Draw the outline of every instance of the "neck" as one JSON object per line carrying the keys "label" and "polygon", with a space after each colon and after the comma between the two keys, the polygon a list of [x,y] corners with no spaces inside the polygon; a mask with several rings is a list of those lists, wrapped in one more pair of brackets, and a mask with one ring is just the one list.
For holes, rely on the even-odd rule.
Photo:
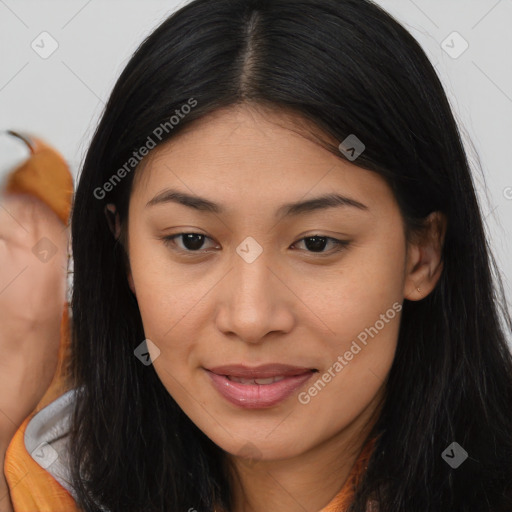
{"label": "neck", "polygon": [[234,488],[234,512],[261,512],[271,510],[277,510],[289,512],[302,512],[306,510],[320,510],[326,506],[340,490],[348,476],[352,465],[358,455],[347,451],[342,459],[332,456],[327,460],[319,452],[305,454],[300,459],[296,458],[276,461],[261,461],[252,466],[244,466],[241,462],[237,466],[237,473],[238,481]]}
{"label": "neck", "polygon": [[315,510],[322,511],[338,494],[347,480],[351,470],[361,451],[373,425],[375,410],[370,407],[343,430],[306,452],[288,459],[274,460],[262,460],[251,462],[232,456],[228,459],[233,491],[233,512],[266,512],[270,510],[279,510],[283,512],[304,512],[304,510]]}

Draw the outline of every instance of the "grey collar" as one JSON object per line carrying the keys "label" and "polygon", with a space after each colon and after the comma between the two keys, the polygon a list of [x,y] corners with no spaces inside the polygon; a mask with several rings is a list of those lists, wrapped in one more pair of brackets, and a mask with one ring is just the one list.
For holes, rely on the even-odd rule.
{"label": "grey collar", "polygon": [[69,468],[68,443],[68,435],[72,413],[74,408],[76,390],[70,390],[45,407],[33,416],[27,425],[24,435],[24,441],[26,449],[33,459],[44,469],[49,472],[76,500],[76,496],[72,487]]}

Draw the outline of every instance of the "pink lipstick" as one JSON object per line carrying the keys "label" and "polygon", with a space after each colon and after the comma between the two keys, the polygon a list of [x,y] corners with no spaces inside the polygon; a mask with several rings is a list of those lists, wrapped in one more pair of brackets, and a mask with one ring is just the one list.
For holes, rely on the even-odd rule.
{"label": "pink lipstick", "polygon": [[274,363],[253,367],[242,365],[225,365],[206,369],[207,373],[211,379],[214,386],[221,395],[232,404],[245,408],[253,409],[271,407],[283,401],[297,389],[310,379],[316,370],[309,368]]}

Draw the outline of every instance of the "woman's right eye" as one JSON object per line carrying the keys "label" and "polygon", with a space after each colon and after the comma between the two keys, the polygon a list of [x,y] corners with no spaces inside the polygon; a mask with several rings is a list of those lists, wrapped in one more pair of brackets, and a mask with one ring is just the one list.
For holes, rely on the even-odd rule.
{"label": "woman's right eye", "polygon": [[[191,253],[200,252],[205,239],[210,239],[207,236],[200,233],[179,233],[173,235],[162,237],[165,245],[170,246],[175,246],[171,248],[181,252]],[[175,239],[181,239],[183,247],[179,246]]]}

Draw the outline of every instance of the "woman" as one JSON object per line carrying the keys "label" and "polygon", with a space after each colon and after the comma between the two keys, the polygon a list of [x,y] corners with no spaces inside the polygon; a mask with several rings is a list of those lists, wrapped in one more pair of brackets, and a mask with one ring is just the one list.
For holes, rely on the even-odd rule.
{"label": "woman", "polygon": [[164,511],[375,510],[386,512],[512,510],[511,357],[503,329],[512,325],[486,238],[465,152],[445,94],[430,61],[410,34],[374,3],[358,0],[193,1],[174,13],[143,42],[118,80],[89,149],[79,181],[72,216],[74,279],[72,304],[74,391],[66,395],[61,410],[71,407],[69,445],[70,488],[82,510]]}

